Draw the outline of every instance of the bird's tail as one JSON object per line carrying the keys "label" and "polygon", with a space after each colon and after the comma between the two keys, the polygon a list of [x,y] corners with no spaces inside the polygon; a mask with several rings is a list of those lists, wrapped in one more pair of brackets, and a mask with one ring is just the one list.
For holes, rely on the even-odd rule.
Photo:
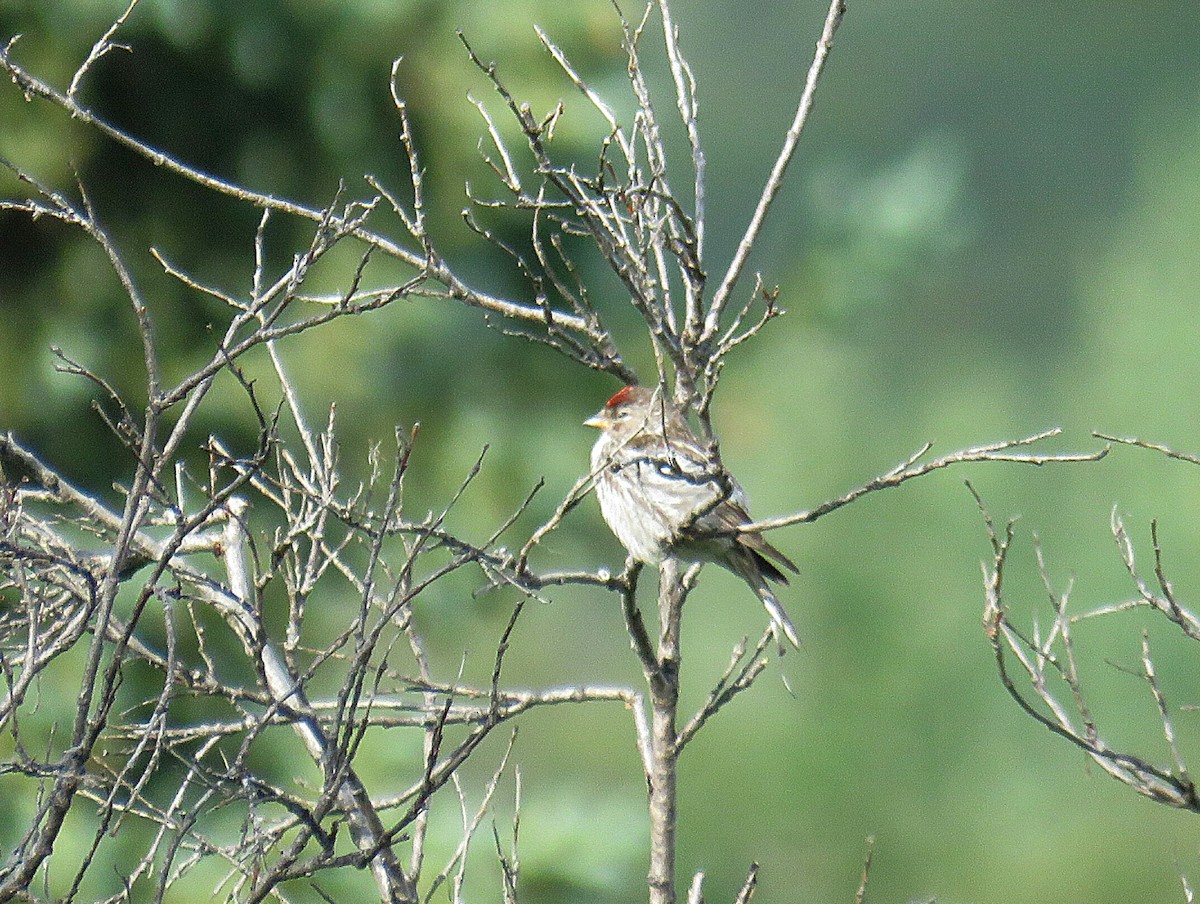
{"label": "bird's tail", "polygon": [[799,649],[801,644],[796,628],[781,604],[765,584],[758,589],[758,593],[764,605],[771,620],[771,627],[782,653],[784,648],[783,643],[784,637],[794,647]]}

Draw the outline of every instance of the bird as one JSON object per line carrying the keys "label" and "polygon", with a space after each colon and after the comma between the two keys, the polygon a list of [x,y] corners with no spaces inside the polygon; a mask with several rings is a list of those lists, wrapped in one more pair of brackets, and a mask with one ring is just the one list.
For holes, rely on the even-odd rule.
{"label": "bird", "polygon": [[799,574],[796,565],[759,532],[739,530],[752,522],[744,489],[706,449],[678,408],[662,389],[629,384],[615,393],[584,425],[600,429],[600,435],[591,452],[591,472],[603,519],[634,561],[657,565],[670,556],[685,562],[710,562],[722,566],[745,581],[764,604],[781,651],[783,637],[797,649],[801,644],[794,625],[767,582],[789,583],[782,567]]}

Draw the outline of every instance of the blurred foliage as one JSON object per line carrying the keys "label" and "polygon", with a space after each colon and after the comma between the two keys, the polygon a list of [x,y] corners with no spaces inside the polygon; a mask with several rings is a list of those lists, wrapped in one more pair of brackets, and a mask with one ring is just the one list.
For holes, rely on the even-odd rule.
{"label": "blurred foliage", "polygon": [[[1200,276],[1200,6],[1189,0],[939,5],[899,0],[851,6],[788,184],[753,262],[790,311],[732,362],[715,405],[727,457],[765,515],[814,505],[890,467],[931,438],[940,451],[1063,425],[1065,448],[1093,448],[1090,429],[1128,433],[1198,451],[1196,309]],[[1017,712],[998,685],[978,621],[986,535],[961,479],[969,475],[999,518],[1021,514],[1024,544],[1010,567],[1015,602],[1033,609],[1044,600],[1027,539],[1037,530],[1060,589],[1072,575],[1081,609],[1131,595],[1107,529],[1112,505],[1124,512],[1145,558],[1150,519],[1159,517],[1169,571],[1186,599],[1200,591],[1200,472],[1180,463],[1121,448],[1099,465],[1039,470],[994,465],[934,476],[776,536],[804,573],[786,597],[807,647],[782,663],[796,696],[770,676],[712,723],[683,762],[680,870],[706,870],[708,900],[730,900],[752,858],[765,864],[756,902],[850,900],[867,835],[877,836],[872,899],[992,903],[1182,901],[1177,872],[1199,877],[1196,819],[1132,797]],[[386,82],[393,57],[427,167],[434,231],[469,277],[499,292],[524,293],[510,266],[461,224],[464,179],[485,196],[490,177],[476,150],[483,127],[467,93],[502,111],[453,33],[459,27],[537,111],[568,103],[558,136],[588,160],[604,130],[537,43],[531,24],[540,23],[619,110],[629,110],[618,30],[608,3],[507,2],[143,0],[121,37],[133,49],[101,60],[81,96],[121,128],[215,175],[318,206],[329,203],[343,180],[350,195],[366,195],[363,172],[402,185],[403,162]],[[284,348],[315,420],[336,402],[345,459],[365,469],[369,444],[388,441],[395,424],[423,423],[409,497],[413,510],[439,506],[488,443],[484,474],[456,515],[466,535],[485,536],[544,474],[548,487],[516,530],[531,528],[584,469],[591,437],[578,424],[613,387],[544,350],[486,329],[473,311],[435,303],[403,305],[293,341]],[[138,402],[143,371],[128,306],[97,248],[56,224],[0,214],[0,427],[14,430],[84,486],[106,495],[131,465],[90,409],[93,387],[54,371],[51,345],[92,366]],[[204,360],[224,312],[163,275],[149,247],[208,284],[248,291],[258,213],[172,178],[10,87],[0,91],[0,154],[66,191],[78,175],[144,285],[173,376]],[[527,902],[625,901],[642,894],[643,791],[626,712],[539,712],[523,725],[515,753],[525,775],[521,862]],[[709,168],[710,262],[718,271],[738,239],[791,114],[825,4],[678,1],[674,7],[698,79]],[[636,669],[611,598],[574,589],[528,611],[510,656],[508,678],[534,685],[635,680]],[[32,70],[61,87],[124,2],[0,0],[0,40],[22,32],[14,53]],[[1131,616],[1079,629],[1101,730],[1167,760],[1145,687],[1105,663],[1136,665],[1142,622]],[[689,608],[685,689],[699,703],[736,638],[759,627],[760,607],[728,576],[707,573]],[[463,594],[431,601],[421,615],[443,654],[468,648],[468,673],[485,669],[512,600]],[[621,554],[589,504],[545,545],[543,566],[617,564]],[[1196,703],[1195,654],[1153,623],[1150,637],[1170,703]],[[210,397],[203,426],[236,445],[255,436],[235,386]],[[307,244],[308,226],[274,219],[267,247],[279,263]],[[631,316],[617,317],[628,357],[643,368],[649,359]],[[356,263],[350,255],[328,264],[327,289],[344,287]],[[477,900],[495,899],[486,845],[480,847]],[[1200,751],[1196,712],[1177,717],[1183,742]],[[417,740],[389,742],[379,756],[417,756]],[[498,223],[517,242],[522,223]],[[4,194],[23,189],[0,172]]]}

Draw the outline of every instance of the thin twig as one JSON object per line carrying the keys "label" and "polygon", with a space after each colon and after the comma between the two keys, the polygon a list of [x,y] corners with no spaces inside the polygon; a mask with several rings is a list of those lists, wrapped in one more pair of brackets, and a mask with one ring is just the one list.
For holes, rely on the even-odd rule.
{"label": "thin twig", "polygon": [[735,904],[749,904],[753,897],[757,884],[760,867],[757,862],[752,862],[746,878],[735,899]]}
{"label": "thin twig", "polygon": [[1147,441],[1134,437],[1121,437],[1100,432],[1093,432],[1093,436],[1107,442],[1128,445],[1159,452],[1171,458],[1194,464],[1200,464],[1200,456],[1175,450],[1163,445]]}
{"label": "thin twig", "polygon": [[866,904],[867,900],[867,893],[870,871],[873,859],[875,840],[874,836],[869,836],[866,841],[867,849],[864,858],[860,882],[855,895],[855,904]]}
{"label": "thin twig", "polygon": [[1029,446],[1060,434],[1061,428],[1054,428],[1021,439],[1004,441],[964,449],[924,463],[917,464],[933,447],[933,442],[927,443],[903,462],[861,486],[840,497],[829,501],[813,509],[775,518],[752,522],[739,527],[738,532],[755,533],[801,523],[809,523],[870,493],[895,487],[907,481],[952,465],[973,462],[1006,462],[1042,466],[1047,464],[1093,462],[1103,459],[1110,452],[1107,446],[1095,452],[1079,453],[1028,454],[1010,451]]}

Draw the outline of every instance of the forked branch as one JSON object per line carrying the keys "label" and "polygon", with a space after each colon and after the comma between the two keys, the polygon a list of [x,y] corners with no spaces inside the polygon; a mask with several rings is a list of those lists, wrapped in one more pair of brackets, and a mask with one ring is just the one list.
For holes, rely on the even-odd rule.
{"label": "forked branch", "polygon": [[[992,548],[992,561],[983,567],[985,596],[983,626],[992,647],[1001,684],[1024,713],[1084,752],[1106,773],[1144,796],[1173,807],[1200,812],[1200,798],[1178,746],[1174,726],[1151,658],[1148,636],[1143,632],[1140,648],[1141,671],[1138,676],[1147,684],[1174,767],[1159,766],[1144,757],[1110,745],[1100,730],[1099,721],[1087,700],[1083,672],[1077,654],[1073,628],[1081,620],[1129,609],[1124,605],[1075,616],[1069,610],[1070,589],[1055,591],[1040,545],[1035,545],[1039,573],[1049,599],[1052,617],[1049,627],[1031,634],[1014,624],[1005,595],[1004,575],[1015,534],[1012,520],[999,531],[978,494],[971,488],[981,511]],[[1120,519],[1114,518],[1114,533],[1132,577],[1140,585]],[[1175,626],[1190,622],[1174,613],[1171,605],[1149,599],[1144,594],[1137,602],[1164,614]]]}

